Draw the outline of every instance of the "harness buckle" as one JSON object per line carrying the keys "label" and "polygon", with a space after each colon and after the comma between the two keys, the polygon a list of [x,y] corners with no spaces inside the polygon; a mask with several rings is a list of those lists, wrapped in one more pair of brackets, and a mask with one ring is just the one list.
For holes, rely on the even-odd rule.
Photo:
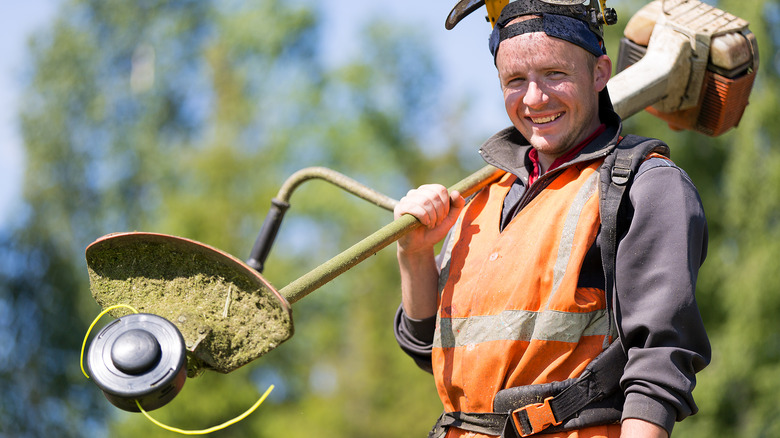
{"label": "harness buckle", "polygon": [[622,167],[616,165],[611,169],[611,174],[612,182],[617,185],[623,185],[627,184],[630,178],[632,172],[630,168]]}
{"label": "harness buckle", "polygon": [[511,413],[512,419],[516,429],[520,436],[525,437],[540,432],[548,427],[560,425],[561,421],[556,420],[550,402],[555,397],[551,396],[545,399],[543,403],[536,403],[527,405],[515,410]]}

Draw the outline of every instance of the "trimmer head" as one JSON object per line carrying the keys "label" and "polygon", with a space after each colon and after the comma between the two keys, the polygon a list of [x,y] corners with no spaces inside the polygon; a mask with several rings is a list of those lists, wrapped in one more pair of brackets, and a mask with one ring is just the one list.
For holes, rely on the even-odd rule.
{"label": "trimmer head", "polygon": [[182,334],[189,354],[189,374],[194,375],[202,369],[211,369],[224,373],[234,370],[268,352],[293,335],[293,325],[290,305],[261,275],[238,259],[222,251],[196,241],[163,234],[131,232],[105,235],[85,249],[92,294],[98,304],[104,308],[119,304],[130,305],[140,312],[158,315],[175,324]]}

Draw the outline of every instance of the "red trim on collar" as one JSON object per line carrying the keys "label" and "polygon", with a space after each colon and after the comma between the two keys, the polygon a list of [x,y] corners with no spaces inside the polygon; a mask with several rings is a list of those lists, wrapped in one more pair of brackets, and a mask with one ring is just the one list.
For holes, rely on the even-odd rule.
{"label": "red trim on collar", "polygon": [[[606,130],[606,124],[601,124],[592,134],[576,146],[563,155],[555,159],[548,170],[548,172],[557,168],[573,159],[578,154],[592,141]],[[533,170],[529,173],[528,186],[532,185],[540,176],[540,169],[538,156],[538,152],[534,147],[529,152],[529,158],[533,165]]]}

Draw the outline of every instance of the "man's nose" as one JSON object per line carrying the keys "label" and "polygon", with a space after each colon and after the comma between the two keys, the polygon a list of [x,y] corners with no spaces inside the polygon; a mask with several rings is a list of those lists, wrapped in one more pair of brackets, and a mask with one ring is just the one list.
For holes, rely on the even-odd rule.
{"label": "man's nose", "polygon": [[536,107],[543,104],[547,102],[548,97],[543,88],[537,81],[529,81],[528,83],[526,92],[522,102],[529,107]]}

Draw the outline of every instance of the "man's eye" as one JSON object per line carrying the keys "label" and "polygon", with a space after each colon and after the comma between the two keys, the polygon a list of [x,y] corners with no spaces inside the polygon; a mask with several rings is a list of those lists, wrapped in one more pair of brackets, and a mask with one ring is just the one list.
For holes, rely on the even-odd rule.
{"label": "man's eye", "polygon": [[516,87],[520,86],[525,83],[525,78],[519,77],[509,79],[506,83],[506,87]]}

